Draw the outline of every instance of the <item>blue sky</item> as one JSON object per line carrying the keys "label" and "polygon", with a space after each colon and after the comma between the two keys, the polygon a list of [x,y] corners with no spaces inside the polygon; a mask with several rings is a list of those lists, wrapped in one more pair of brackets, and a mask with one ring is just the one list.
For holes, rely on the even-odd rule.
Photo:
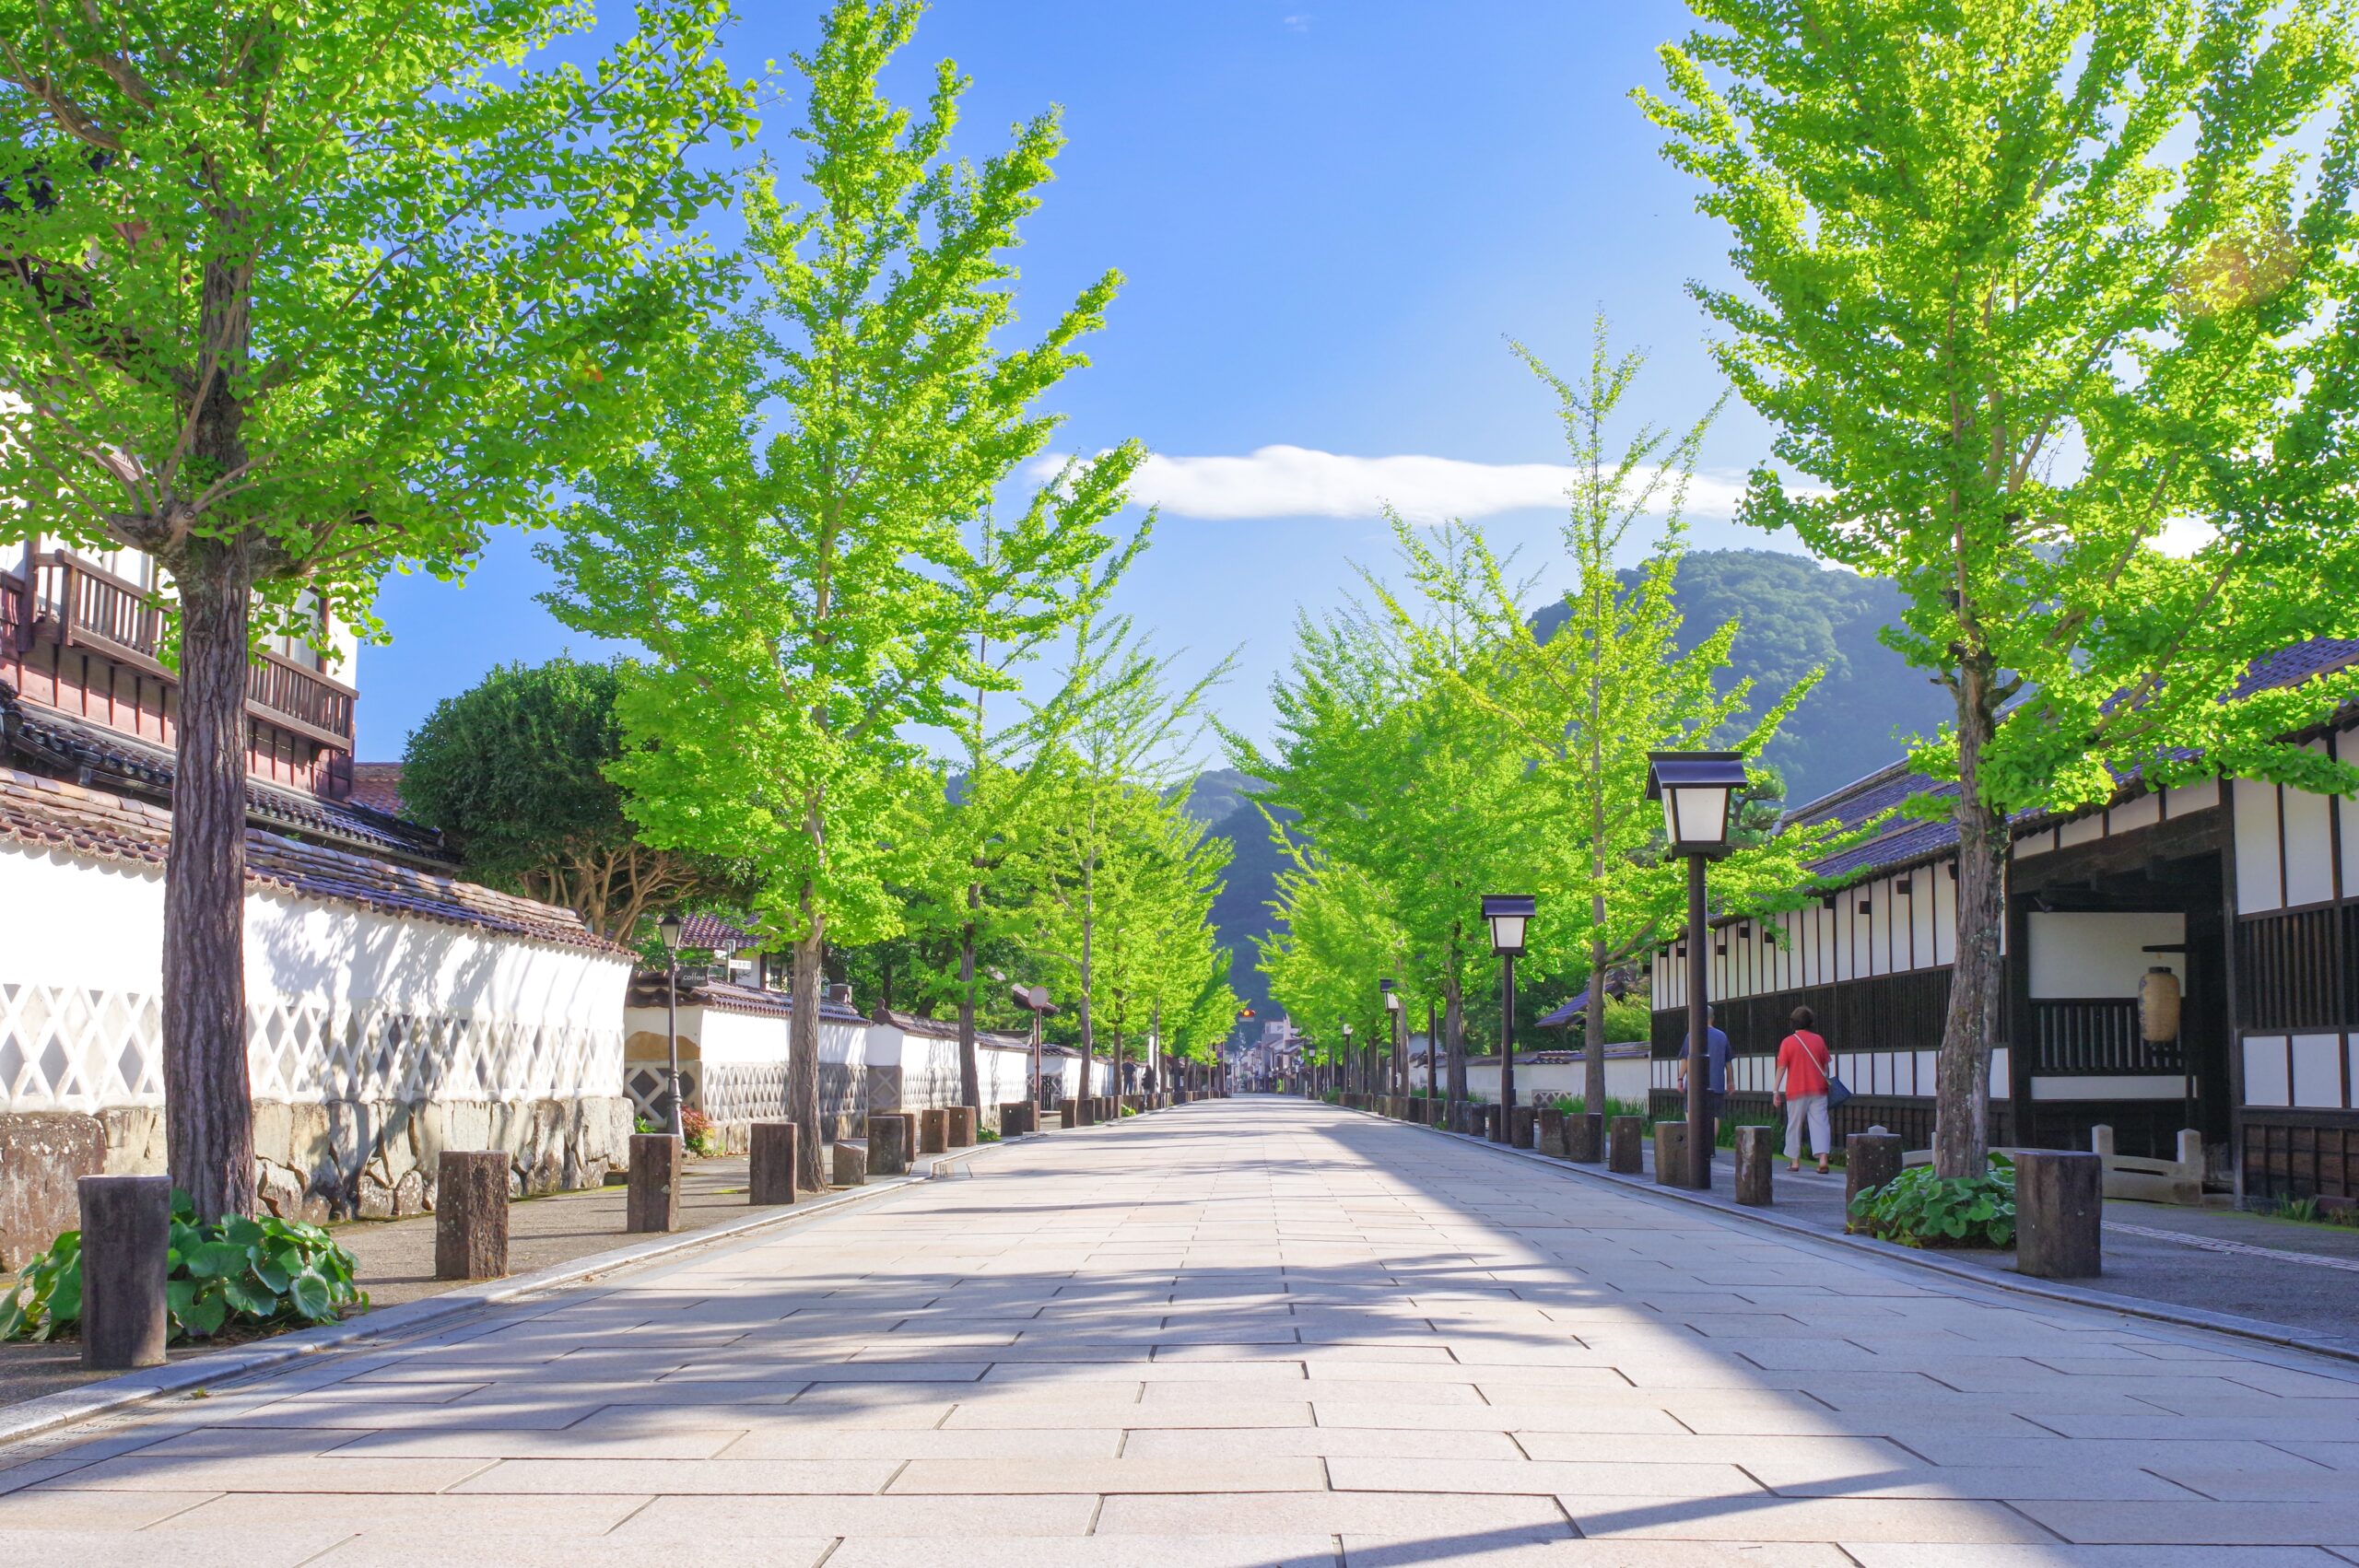
{"label": "blue sky", "polygon": [[[1471,513],[1549,584],[1555,535],[1547,477],[1513,470],[1562,460],[1551,403],[1504,345],[1513,334],[1568,372],[1579,366],[1596,310],[1651,360],[1632,401],[1641,417],[1684,425],[1720,392],[1685,281],[1725,275],[1723,234],[1693,212],[1693,186],[1663,160],[1628,91],[1661,80],[1653,50],[1686,27],[1684,6],[1643,0],[937,0],[897,68],[897,97],[918,99],[945,54],[974,78],[957,146],[978,158],[1003,146],[1008,123],[1057,102],[1071,142],[1021,254],[1027,318],[1043,322],[1104,267],[1129,279],[1087,369],[1058,391],[1065,451],[1089,451],[1137,436],[1159,456],[1145,486],[1165,501],[1154,545],[1124,587],[1121,605],[1195,669],[1236,649],[1238,672],[1214,700],[1220,714],[1252,732],[1269,722],[1268,683],[1287,660],[1297,610],[1325,611],[1350,592],[1354,561],[1381,565],[1391,542],[1369,499],[1385,494],[1409,509]],[[499,662],[594,650],[534,602],[547,581],[523,535],[499,538],[464,587],[395,578],[381,601],[393,644],[362,654],[361,756],[391,759],[429,708]],[[745,72],[810,45],[821,9],[816,0],[753,3],[729,46]],[[1706,449],[1706,473],[1732,480],[1766,452],[1767,431],[1748,411],[1729,409]],[[1696,545],[1778,545],[1708,504],[1691,520]],[[792,111],[780,108],[763,144],[792,168]]]}

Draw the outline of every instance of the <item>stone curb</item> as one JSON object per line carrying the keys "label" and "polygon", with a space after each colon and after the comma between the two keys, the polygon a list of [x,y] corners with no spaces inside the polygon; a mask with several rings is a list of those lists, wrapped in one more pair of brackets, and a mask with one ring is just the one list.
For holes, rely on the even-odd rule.
{"label": "stone curb", "polygon": [[1925,1252],[1874,1238],[1824,1231],[1767,1211],[1731,1209],[1644,1177],[1636,1178],[1526,1150],[1493,1144],[1488,1140],[1388,1118],[1373,1112],[1355,1111],[1374,1120],[1421,1129],[1558,1173],[1611,1185],[1643,1199],[1664,1200],[1703,1211],[1731,1222],[1758,1224],[1813,1241],[1931,1271],[1957,1281],[2036,1298],[2239,1338],[2359,1364],[2359,1344],[2306,1339],[2291,1328],[2259,1319],[2161,1304],[2093,1289],[1974,1269]]}
{"label": "stone curb", "polygon": [[333,1325],[290,1332],[242,1350],[202,1355],[0,1408],[0,1449],[53,1430],[109,1415],[187,1388],[232,1381],[302,1358],[344,1349],[378,1336],[405,1334],[467,1312],[577,1284],[595,1276],[675,1258],[704,1247],[840,1210],[931,1180],[945,1165],[1006,1144],[1003,1141],[920,1158],[924,1171],[835,1190],[829,1196],[556,1264],[530,1273],[469,1284]]}

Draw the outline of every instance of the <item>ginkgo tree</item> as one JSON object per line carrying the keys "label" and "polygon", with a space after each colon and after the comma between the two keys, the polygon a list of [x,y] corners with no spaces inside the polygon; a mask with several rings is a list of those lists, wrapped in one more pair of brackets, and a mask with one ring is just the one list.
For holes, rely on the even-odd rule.
{"label": "ginkgo tree", "polygon": [[1014,249],[1063,140],[1052,111],[1016,126],[1007,147],[975,165],[948,151],[966,81],[945,61],[921,112],[890,103],[879,78],[915,30],[919,6],[838,0],[812,53],[792,60],[804,81],[804,207],[788,203],[767,173],[746,189],[745,254],[756,282],[740,310],[676,362],[662,422],[643,450],[582,475],[583,497],[548,556],[561,577],[551,604],[569,625],[642,646],[618,705],[632,747],[614,767],[647,841],[755,867],[754,906],[765,931],[792,944],[792,1012],[787,1090],[803,1182],[821,1186],[817,1007],[826,945],[893,936],[905,920],[899,892],[922,883],[932,854],[924,733],[958,731],[981,694],[1010,689],[1017,678],[976,646],[993,617],[1039,614],[1078,568],[1071,543],[1117,509],[1136,447],[1080,463],[1014,527],[987,526],[1001,489],[1042,451],[1057,423],[1039,401],[1085,360],[1078,342],[1099,325],[1119,281],[1111,272],[1095,281],[1028,345],[1002,345],[1015,318]]}
{"label": "ginkgo tree", "polygon": [[161,1012],[168,1166],[203,1220],[252,1210],[254,1184],[242,954],[247,699],[252,648],[274,633],[319,638],[321,612],[372,635],[375,586],[391,567],[458,577],[496,526],[545,520],[556,481],[628,440],[643,367],[694,332],[714,277],[691,225],[729,182],[698,148],[750,135],[752,99],[717,53],[726,0],[641,0],[635,26],[588,67],[556,57],[593,17],[571,0],[440,0],[334,8],[162,0],[135,7],[0,0],[0,542],[28,535],[147,552],[162,568],[175,670],[173,820],[166,878]]}
{"label": "ginkgo tree", "polygon": [[[2009,815],[2100,802],[2132,775],[2156,787],[2217,772],[2349,794],[2359,774],[2287,739],[2353,684],[2251,694],[2241,687],[2253,662],[2306,637],[2359,631],[2359,547],[2348,432],[2359,394],[2359,338],[2350,310],[2359,147],[2353,7],[2342,0],[1900,0],[1798,9],[1786,0],[1691,0],[1700,29],[1663,53],[1670,96],[1639,95],[1675,163],[1703,183],[1699,209],[1729,228],[1735,280],[1693,290],[1722,333],[1716,352],[1739,393],[1777,427],[1776,459],[1755,471],[1743,514],[1832,561],[1897,584],[1907,609],[1885,640],[1952,695],[1954,719],[1913,761],[1955,789],[1916,808],[1952,820],[1958,834],[1957,950],[1937,1069],[1936,1169],[1945,1178],[1979,1176],[1986,1161],[1991,1053],[2000,1037]],[[2189,553],[2160,548],[2174,532],[2203,541]]]}

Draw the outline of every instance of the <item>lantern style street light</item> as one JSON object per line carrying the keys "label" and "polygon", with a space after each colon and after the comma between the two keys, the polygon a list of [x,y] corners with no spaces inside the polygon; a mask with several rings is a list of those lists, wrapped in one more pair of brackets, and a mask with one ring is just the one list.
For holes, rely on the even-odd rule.
{"label": "lantern style street light", "polygon": [[1044,986],[1015,984],[1011,987],[1011,999],[1015,1005],[1031,1013],[1031,1040],[1034,1117],[1046,1106],[1045,1081],[1042,1069],[1042,1019],[1056,1011],[1050,1001],[1048,990]]}
{"label": "lantern style street light", "polygon": [[1489,927],[1494,954],[1502,960],[1501,1109],[1496,1141],[1512,1145],[1514,1140],[1514,962],[1525,950],[1527,925],[1536,912],[1536,898],[1528,895],[1492,895],[1482,897],[1481,913]]}
{"label": "lantern style street light", "polygon": [[1350,1091],[1358,1078],[1356,1059],[1353,1056],[1354,1047],[1353,1043],[1354,1028],[1350,1023],[1339,1021],[1341,1042],[1339,1059],[1339,1087]]}
{"label": "lantern style street light", "polygon": [[1688,1030],[1686,1112],[1688,1160],[1687,1185],[1698,1190],[1710,1188],[1713,1148],[1709,1116],[1708,995],[1709,985],[1706,863],[1728,854],[1732,801],[1747,780],[1742,754],[1731,752],[1650,752],[1647,797],[1662,802],[1669,853],[1688,860]]}
{"label": "lantern style street light", "polygon": [[679,953],[684,934],[684,920],[676,912],[664,915],[659,921],[659,935],[667,955],[667,1012],[666,1131],[675,1139],[684,1135],[678,1050],[676,983]]}
{"label": "lantern style street light", "polygon": [[1403,1038],[1404,1003],[1392,978],[1387,977],[1379,981],[1382,1002],[1388,1017],[1389,1044],[1391,1057],[1391,1069],[1388,1075],[1388,1090],[1404,1097],[1408,1092],[1406,1062]]}

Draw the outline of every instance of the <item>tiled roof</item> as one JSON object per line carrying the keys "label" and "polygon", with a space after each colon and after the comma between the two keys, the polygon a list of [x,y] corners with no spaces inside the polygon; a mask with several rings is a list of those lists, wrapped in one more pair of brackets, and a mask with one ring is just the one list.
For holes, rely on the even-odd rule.
{"label": "tiled roof", "polygon": [[[592,934],[576,913],[443,876],[250,827],[246,835],[248,884],[355,906],[378,913],[467,926],[488,933],[619,955],[628,952]],[[170,813],[158,806],[0,766],[0,840],[139,867],[163,867],[171,831]]]}
{"label": "tiled roof", "polygon": [[[1954,821],[1895,816],[1875,837],[1813,865],[1817,875],[1838,883],[1937,858],[1953,850],[1958,838]],[[1833,821],[1853,827],[1918,794],[1954,798],[1958,787],[1954,781],[1936,780],[1909,768],[1904,759],[1785,814],[1789,825]],[[2290,647],[2256,663],[2233,693],[2238,697],[2291,686],[2359,663],[2359,639],[2315,638]],[[2017,832],[2056,821],[2055,813],[2026,810],[2012,819]],[[2140,776],[2135,770],[2118,775],[2124,791],[2137,787]]]}
{"label": "tiled roof", "polygon": [[[956,1020],[938,1020],[930,1016],[879,1008],[873,1017],[873,1022],[892,1025],[908,1034],[928,1038],[956,1040],[960,1029]],[[977,1033],[978,1045],[986,1048],[1030,1050],[1029,1037],[980,1029]]]}
{"label": "tiled roof", "polygon": [[[677,997],[681,1006],[707,1007],[718,1011],[765,1016],[791,1017],[794,1010],[792,993],[708,977],[693,970],[680,976]],[[663,970],[634,972],[627,994],[627,1006],[638,1008],[664,1006],[666,1000],[666,977]],[[819,1017],[831,1022],[860,1024],[867,1021],[855,1009],[843,1002],[822,1000]]]}
{"label": "tiled roof", "polygon": [[390,815],[400,816],[405,809],[400,791],[404,764],[399,763],[353,763],[351,766],[351,788],[347,800],[349,803]]}
{"label": "tiled roof", "polygon": [[682,944],[684,948],[717,951],[724,949],[752,948],[757,945],[755,936],[734,923],[710,914],[691,914],[682,918]]}
{"label": "tiled roof", "polygon": [[[175,760],[169,751],[135,738],[51,710],[23,704],[11,688],[0,684],[0,756],[41,772],[169,803]],[[434,831],[362,804],[334,802],[251,778],[247,780],[249,823],[435,869],[453,868],[457,861]]]}

